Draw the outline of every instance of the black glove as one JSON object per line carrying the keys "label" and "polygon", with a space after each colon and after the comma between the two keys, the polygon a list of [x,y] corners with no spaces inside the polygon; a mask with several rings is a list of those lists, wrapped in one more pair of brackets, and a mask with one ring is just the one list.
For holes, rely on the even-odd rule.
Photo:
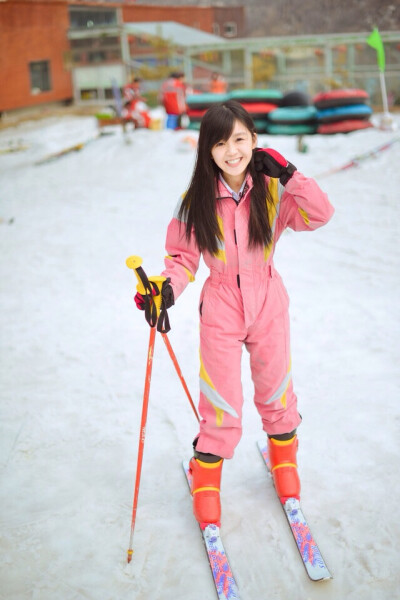
{"label": "black glove", "polygon": [[256,148],[254,155],[254,163],[256,171],[262,172],[268,176],[279,179],[282,185],[286,185],[289,180],[297,169],[293,164],[289,162],[278,152],[270,148]]}
{"label": "black glove", "polygon": [[167,309],[174,305],[174,295],[172,287],[170,284],[171,279],[167,278],[163,283],[161,291],[163,302],[165,302],[165,308]]}

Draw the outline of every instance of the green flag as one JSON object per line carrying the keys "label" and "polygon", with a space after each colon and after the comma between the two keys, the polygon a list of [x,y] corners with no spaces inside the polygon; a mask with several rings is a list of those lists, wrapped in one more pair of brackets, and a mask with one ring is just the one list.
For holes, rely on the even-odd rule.
{"label": "green flag", "polygon": [[367,44],[376,50],[377,54],[377,60],[378,66],[381,72],[385,72],[385,55],[383,43],[379,32],[377,28],[374,28],[373,32],[371,33],[367,39]]}

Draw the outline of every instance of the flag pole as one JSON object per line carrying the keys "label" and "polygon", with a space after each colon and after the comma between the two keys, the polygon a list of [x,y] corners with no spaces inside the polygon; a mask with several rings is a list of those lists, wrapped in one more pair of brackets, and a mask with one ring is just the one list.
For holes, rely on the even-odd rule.
{"label": "flag pole", "polygon": [[384,47],[381,36],[378,29],[374,28],[367,40],[367,44],[376,50],[377,54],[377,60],[379,71],[383,110],[383,114],[380,120],[380,128],[384,130],[392,130],[396,129],[396,125],[392,116],[389,112],[388,102],[385,79],[385,54]]}
{"label": "flag pole", "polygon": [[384,72],[380,71],[380,81],[382,97],[383,106],[383,110],[384,114],[389,114],[388,103],[386,87],[385,81]]}
{"label": "flag pole", "polygon": [[397,127],[393,117],[389,111],[384,72],[380,70],[380,81],[382,97],[383,109],[383,113],[381,117],[379,125],[382,130],[390,131],[394,131]]}

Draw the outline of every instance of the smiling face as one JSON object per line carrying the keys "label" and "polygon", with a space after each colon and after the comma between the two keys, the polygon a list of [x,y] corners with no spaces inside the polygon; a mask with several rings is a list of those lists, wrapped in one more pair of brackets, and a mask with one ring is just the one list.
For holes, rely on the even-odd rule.
{"label": "smiling face", "polygon": [[227,140],[221,140],[214,145],[211,150],[212,157],[216,164],[222,172],[223,177],[230,187],[235,191],[239,191],[245,177],[246,171],[252,157],[252,150],[256,147],[257,139],[241,121],[235,120],[232,132],[230,136]]}

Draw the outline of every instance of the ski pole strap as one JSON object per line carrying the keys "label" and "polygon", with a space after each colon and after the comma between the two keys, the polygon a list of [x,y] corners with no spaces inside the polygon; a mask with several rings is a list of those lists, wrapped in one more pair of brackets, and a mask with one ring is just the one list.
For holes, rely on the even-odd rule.
{"label": "ski pole strap", "polygon": [[146,293],[152,293],[152,287],[143,268],[140,266],[135,268],[136,273],[138,278],[140,282],[143,286],[146,291]]}
{"label": "ski pole strap", "polygon": [[158,331],[162,333],[168,333],[171,329],[165,300],[162,294],[162,289],[161,292],[161,302],[157,325],[157,331]]}
{"label": "ski pole strap", "polygon": [[[157,326],[157,331],[164,333],[168,332],[170,329],[169,320],[167,312],[165,300],[162,293],[163,285],[166,280],[166,278],[162,276],[153,276],[149,278],[150,285],[152,286],[152,294],[146,297],[150,304],[149,310],[150,312],[148,319],[145,313],[146,319],[151,327]],[[145,306],[145,310],[146,312],[146,304]]]}
{"label": "ski pole strap", "polygon": [[[150,327],[154,327],[157,323],[158,318],[157,303],[153,297],[154,296],[158,296],[160,292],[155,282],[150,282],[144,270],[141,266],[135,267],[136,275],[142,286],[138,291],[142,294],[144,298],[145,309],[145,318],[148,323]],[[139,284],[137,287],[139,288]]]}
{"label": "ski pole strap", "polygon": [[145,317],[150,326],[153,327],[157,324],[157,330],[161,333],[168,333],[171,329],[165,300],[162,293],[162,284],[161,286],[161,292],[159,288],[160,283],[158,280],[162,278],[157,277],[157,282],[150,278],[151,285],[153,286],[153,296],[146,295],[145,300]]}
{"label": "ski pole strap", "polygon": [[159,291],[156,284],[149,284],[149,292],[146,287],[146,293],[144,296],[145,314],[145,318],[148,323],[150,327],[154,327],[157,323],[158,318],[157,315],[157,308],[156,303],[153,298],[153,295],[159,295]]}

